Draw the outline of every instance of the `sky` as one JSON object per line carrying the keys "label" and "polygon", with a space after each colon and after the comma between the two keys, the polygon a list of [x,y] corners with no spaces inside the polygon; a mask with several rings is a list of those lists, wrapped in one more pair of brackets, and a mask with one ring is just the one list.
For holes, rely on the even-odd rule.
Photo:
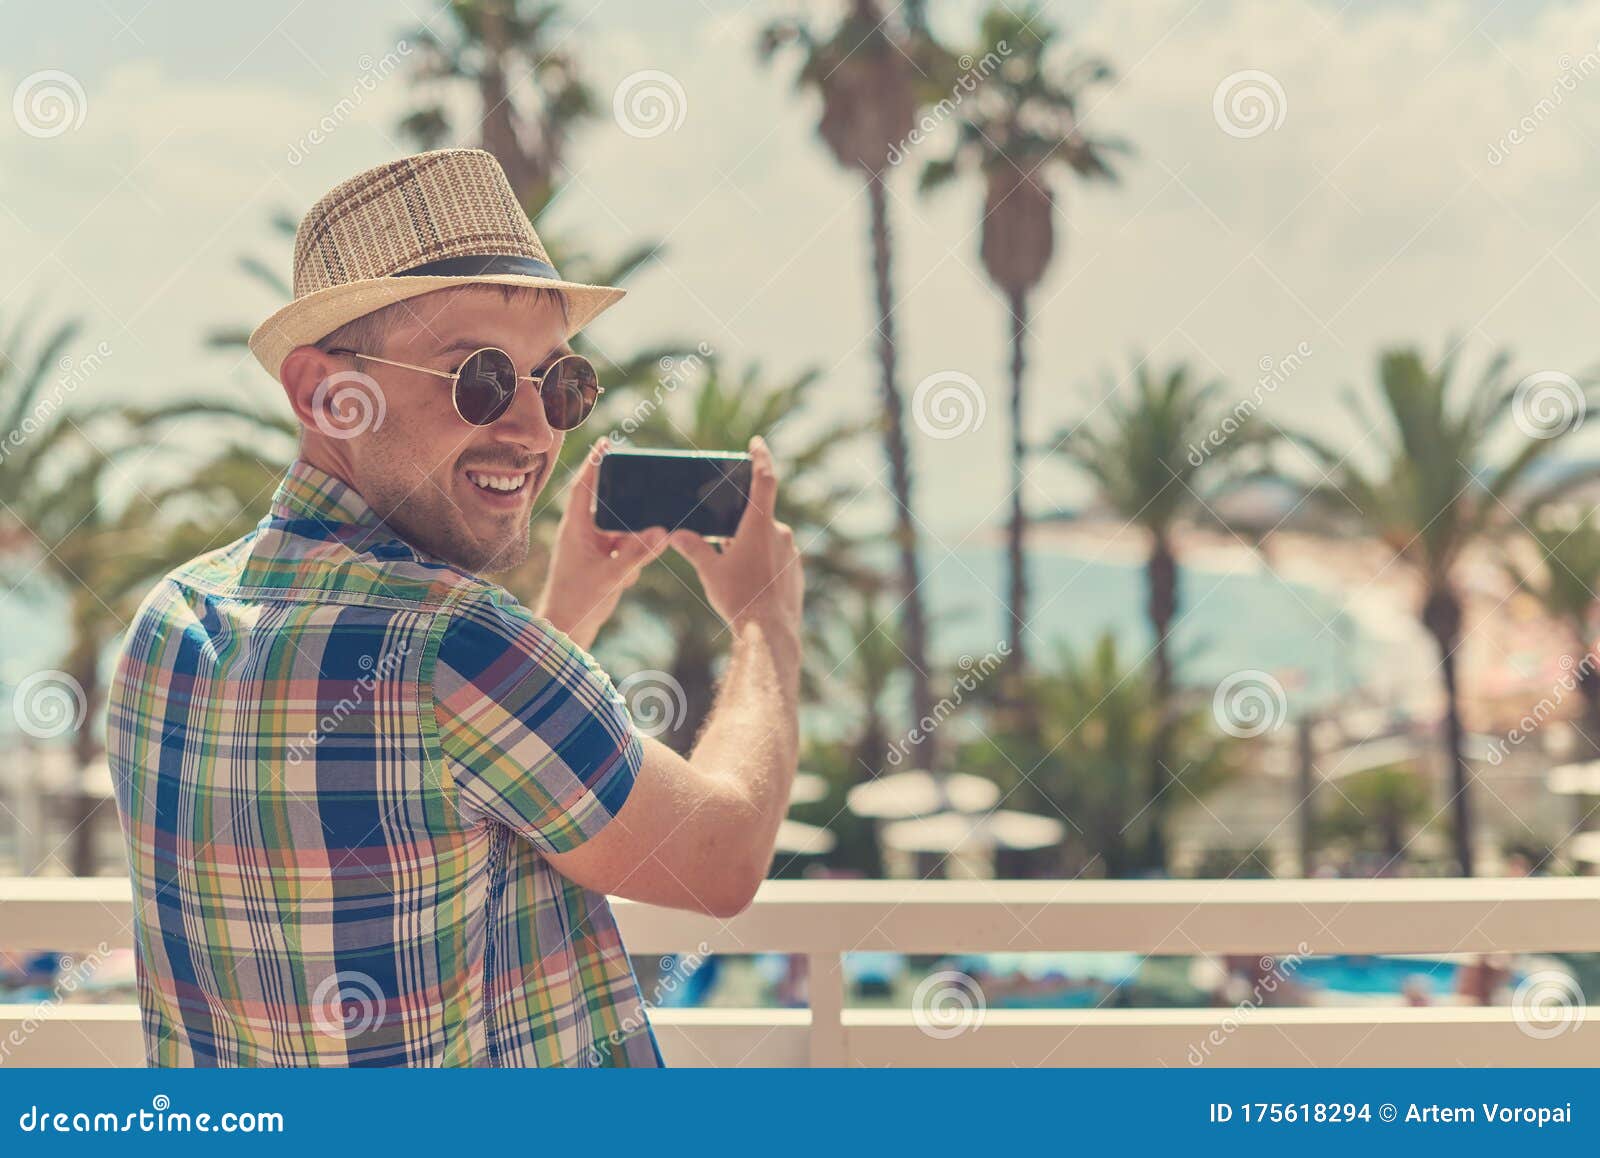
{"label": "sky", "polygon": [[[1244,398],[1267,367],[1302,356],[1264,406],[1270,420],[1358,444],[1366,432],[1343,416],[1342,391],[1369,392],[1378,349],[1412,343],[1434,356],[1459,340],[1469,370],[1504,346],[1521,372],[1581,374],[1596,364],[1600,292],[1600,3],[1153,0],[1043,5],[1074,47],[1107,57],[1118,77],[1084,102],[1085,126],[1134,143],[1117,185],[1080,186],[1058,175],[1057,255],[1031,306],[1029,432],[1040,443],[1095,412],[1136,356],[1185,361]],[[274,209],[298,214],[342,178],[410,151],[394,127],[416,98],[406,77],[416,28],[439,13],[424,0],[226,5],[174,0],[3,0],[0,12],[0,220],[0,324],[28,310],[86,320],[81,352],[105,351],[80,388],[85,403],[215,392],[285,408],[278,387],[252,359],[205,351],[201,335],[214,324],[255,324],[278,304],[236,267],[239,254],[257,254],[287,275],[288,249],[266,226]],[[695,0],[572,0],[562,34],[605,110],[574,141],[570,176],[547,216],[550,231],[600,257],[658,238],[665,254],[591,334],[612,355],[664,340],[704,343],[737,366],[756,361],[776,381],[813,366],[823,373],[816,418],[872,414],[877,390],[865,193],[817,141],[815,98],[794,93],[792,60],[763,67],[752,50],[759,26],[796,5]],[[944,125],[889,175],[902,387],[912,405],[918,518],[952,546],[1005,516],[1007,317],[978,260],[981,189],[969,180],[919,198],[915,171],[949,143]],[[645,134],[612,112],[614,94],[643,74],[666,94],[671,124]],[[1048,458],[1030,474],[1025,496],[1035,511],[1082,502],[1083,482]],[[915,405],[922,382],[964,390],[957,434]],[[975,29],[975,4],[933,0],[937,28],[959,43]],[[838,456],[837,469],[867,484],[883,471],[878,446],[866,440]],[[869,486],[843,519],[865,529],[887,525],[888,501]],[[66,95],[53,120],[22,99],[44,87]],[[313,143],[310,132],[355,92],[355,109]],[[181,462],[193,445],[168,445],[151,457]],[[817,0],[803,8],[829,18],[837,6]]]}

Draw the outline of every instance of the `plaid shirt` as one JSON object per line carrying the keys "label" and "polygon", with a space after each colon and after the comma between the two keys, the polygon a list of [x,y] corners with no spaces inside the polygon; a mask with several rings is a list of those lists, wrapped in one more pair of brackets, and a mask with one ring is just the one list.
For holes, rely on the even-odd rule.
{"label": "plaid shirt", "polygon": [[108,698],[108,747],[134,883],[139,986],[147,1055],[151,1065],[471,1065],[512,1066],[661,1065],[661,1058],[606,897],[566,880],[540,854],[570,850],[608,824],[629,794],[643,754],[622,697],[590,656],[500,587],[409,546],[345,483],[301,460],[287,472],[268,514],[251,533],[170,573],[144,601],[127,634]]}

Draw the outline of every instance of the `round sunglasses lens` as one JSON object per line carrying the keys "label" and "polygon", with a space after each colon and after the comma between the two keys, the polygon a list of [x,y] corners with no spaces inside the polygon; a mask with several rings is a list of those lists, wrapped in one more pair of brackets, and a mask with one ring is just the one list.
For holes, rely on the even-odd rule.
{"label": "round sunglasses lens", "polygon": [[550,367],[544,377],[541,389],[547,420],[552,428],[558,430],[571,430],[580,425],[591,413],[598,395],[598,380],[594,367],[584,358],[575,355],[562,358]]}
{"label": "round sunglasses lens", "polygon": [[455,390],[456,406],[462,418],[469,423],[480,426],[491,424],[503,415],[511,403],[517,384],[516,368],[508,355],[498,350],[486,349],[474,353],[462,364]]}

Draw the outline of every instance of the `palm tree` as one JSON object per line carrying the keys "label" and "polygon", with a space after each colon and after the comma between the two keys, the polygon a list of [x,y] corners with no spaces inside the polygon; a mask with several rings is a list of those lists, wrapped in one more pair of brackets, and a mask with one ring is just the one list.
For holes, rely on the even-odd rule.
{"label": "palm tree", "polygon": [[1024,539],[1026,527],[1023,490],[1025,471],[1024,387],[1027,353],[1029,299],[1055,257],[1057,193],[1052,184],[1052,169],[1059,167],[1082,180],[1116,180],[1107,153],[1127,147],[1120,141],[1089,138],[1081,130],[1077,106],[1086,88],[1111,78],[1111,68],[1098,58],[1080,57],[1060,62],[1046,59],[1058,35],[1035,6],[1018,13],[1000,4],[983,14],[976,60],[1001,63],[961,107],[956,148],[950,156],[928,162],[921,175],[920,189],[932,192],[969,168],[984,182],[980,253],[986,273],[1005,299],[1010,317],[1011,511],[1007,535],[1010,671],[1019,674],[1026,669],[1027,586]]}
{"label": "palm tree", "polygon": [[841,167],[862,176],[870,205],[870,244],[877,310],[876,332],[883,420],[882,435],[896,509],[894,539],[898,555],[905,655],[910,667],[912,715],[917,721],[931,715],[934,708],[928,647],[928,623],[921,583],[911,465],[901,393],[898,384],[891,270],[891,242],[885,175],[892,155],[913,131],[920,108],[947,95],[953,80],[953,57],[932,37],[922,0],[909,0],[887,15],[878,0],[847,0],[848,11],[830,33],[820,34],[801,18],[770,22],[761,33],[758,50],[765,61],[791,45],[803,54],[796,87],[818,91],[822,102],[818,132]]}
{"label": "palm tree", "polygon": [[1428,822],[1431,813],[1426,787],[1409,765],[1387,765],[1356,773],[1343,781],[1338,800],[1327,815],[1316,821],[1320,841],[1344,843],[1356,851],[1370,851],[1383,856],[1386,870],[1402,860],[1416,832]]}
{"label": "palm tree", "polygon": [[[1180,600],[1174,533],[1184,520],[1214,521],[1209,501],[1229,476],[1229,463],[1255,439],[1247,417],[1230,437],[1216,438],[1229,412],[1216,410],[1221,383],[1199,383],[1181,362],[1159,376],[1141,359],[1128,382],[1108,386],[1105,400],[1089,420],[1060,434],[1054,448],[1093,480],[1101,502],[1119,518],[1144,530],[1150,544],[1145,568],[1146,610],[1153,639],[1152,691],[1162,719],[1173,722],[1176,678],[1171,636]],[[1178,803],[1170,789],[1173,777],[1169,757],[1170,729],[1158,728],[1147,752],[1147,791],[1155,821],[1146,829],[1151,845],[1146,856],[1152,865],[1166,864],[1164,813]],[[1196,455],[1195,447],[1209,447],[1209,453]]]}
{"label": "palm tree", "polygon": [[847,787],[875,778],[884,768],[892,738],[883,711],[883,701],[903,660],[894,625],[883,615],[878,584],[868,584],[861,590],[844,619],[843,653],[834,660],[830,678],[843,669],[842,684],[851,706],[859,711],[859,726],[850,748]]}
{"label": "palm tree", "polygon": [[[122,460],[148,450],[152,434],[163,422],[193,418],[208,405],[236,419],[250,414],[228,405],[189,400],[148,409],[92,410],[84,406],[50,412],[47,423],[25,447],[18,471],[6,471],[4,509],[27,553],[11,552],[0,563],[22,587],[47,584],[66,594],[70,640],[61,668],[83,693],[84,717],[72,736],[73,759],[81,778],[102,750],[97,728],[105,691],[104,650],[127,624],[153,579],[180,563],[243,534],[254,525],[282,467],[246,445],[226,445],[214,459],[193,468],[193,474],[150,494],[136,489],[130,498]],[[96,800],[80,791],[74,824],[71,863],[74,874],[89,875],[96,870],[92,819]],[[22,390],[37,393],[38,376],[30,375]],[[55,336],[75,331],[71,323],[55,330]],[[283,426],[263,419],[262,427],[281,431]]]}
{"label": "palm tree", "polygon": [[[1234,771],[1234,743],[1217,733],[1208,712],[1201,707],[1169,715],[1155,699],[1150,665],[1123,660],[1113,634],[1106,632],[1082,655],[1061,645],[1051,670],[1032,673],[1023,680],[1023,692],[1042,727],[1017,731],[1004,724],[963,751],[963,766],[986,772],[1008,788],[1006,806],[1042,805],[1039,811],[1069,820],[1068,844],[1077,856],[1064,860],[1060,871],[1069,877],[1093,869],[1107,877],[1120,878],[1165,871],[1174,808],[1157,808],[1129,769],[1148,765],[1158,744],[1179,764],[1175,793],[1184,800],[1201,799],[1224,783]],[[1159,838],[1150,837],[1151,828],[1163,829]]]}
{"label": "palm tree", "polygon": [[1379,358],[1377,386],[1386,407],[1376,419],[1349,393],[1344,401],[1363,434],[1359,454],[1345,452],[1320,437],[1303,431],[1287,432],[1289,439],[1309,455],[1319,477],[1303,484],[1306,494],[1350,525],[1378,539],[1418,574],[1423,590],[1419,619],[1436,643],[1445,695],[1444,753],[1451,769],[1453,838],[1460,873],[1473,876],[1474,858],[1469,787],[1472,775],[1464,750],[1456,651],[1462,637],[1463,606],[1457,583],[1457,568],[1468,549],[1505,530],[1512,521],[1510,502],[1518,503],[1530,515],[1588,474],[1570,475],[1536,493],[1527,493],[1530,474],[1575,426],[1531,430],[1516,388],[1506,383],[1507,355],[1496,355],[1461,400],[1454,399],[1456,352],[1432,367],[1414,347],[1384,351]]}
{"label": "palm tree", "polygon": [[1566,633],[1575,656],[1576,684],[1585,704],[1582,731],[1596,755],[1600,755],[1600,671],[1593,657],[1597,606],[1596,590],[1600,588],[1600,527],[1596,523],[1593,510],[1576,523],[1566,523],[1546,513],[1528,532],[1543,567],[1543,579],[1523,571],[1515,562],[1507,563],[1515,582],[1535,597],[1548,617]]}
{"label": "palm tree", "polygon": [[[807,671],[804,691],[811,698],[829,677],[814,666],[826,651],[823,631],[838,620],[844,600],[874,577],[854,559],[855,541],[834,523],[839,509],[853,494],[855,489],[831,476],[830,455],[862,429],[842,421],[793,438],[781,419],[807,407],[819,379],[810,371],[778,386],[766,386],[756,365],[734,377],[715,357],[705,361],[705,374],[684,406],[663,405],[645,418],[639,429],[641,439],[658,446],[683,449],[743,447],[757,433],[769,438],[784,471],[776,515],[793,527],[806,564]],[[669,674],[683,691],[685,707],[661,739],[683,752],[688,750],[712,704],[720,622],[702,599],[691,566],[675,552],[668,551],[641,575],[627,614],[645,613],[656,626],[664,625],[672,640]]]}
{"label": "palm tree", "polygon": [[443,35],[426,26],[410,34],[421,47],[420,64],[413,79],[425,98],[400,124],[401,132],[423,150],[437,148],[464,135],[455,126],[438,89],[458,84],[474,89],[482,112],[475,128],[477,145],[498,158],[516,195],[533,218],[549,203],[562,171],[573,127],[596,112],[593,93],[582,79],[574,56],[563,48],[562,5],[521,0],[452,0],[445,6],[451,23]]}

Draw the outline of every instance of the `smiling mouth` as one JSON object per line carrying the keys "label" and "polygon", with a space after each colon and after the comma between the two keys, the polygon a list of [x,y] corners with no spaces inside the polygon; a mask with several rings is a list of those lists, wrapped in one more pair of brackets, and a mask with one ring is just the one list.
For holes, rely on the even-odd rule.
{"label": "smiling mouth", "polygon": [[478,490],[487,496],[506,497],[517,497],[529,489],[531,483],[537,476],[537,470],[510,471],[501,469],[474,469],[465,470],[466,479]]}

